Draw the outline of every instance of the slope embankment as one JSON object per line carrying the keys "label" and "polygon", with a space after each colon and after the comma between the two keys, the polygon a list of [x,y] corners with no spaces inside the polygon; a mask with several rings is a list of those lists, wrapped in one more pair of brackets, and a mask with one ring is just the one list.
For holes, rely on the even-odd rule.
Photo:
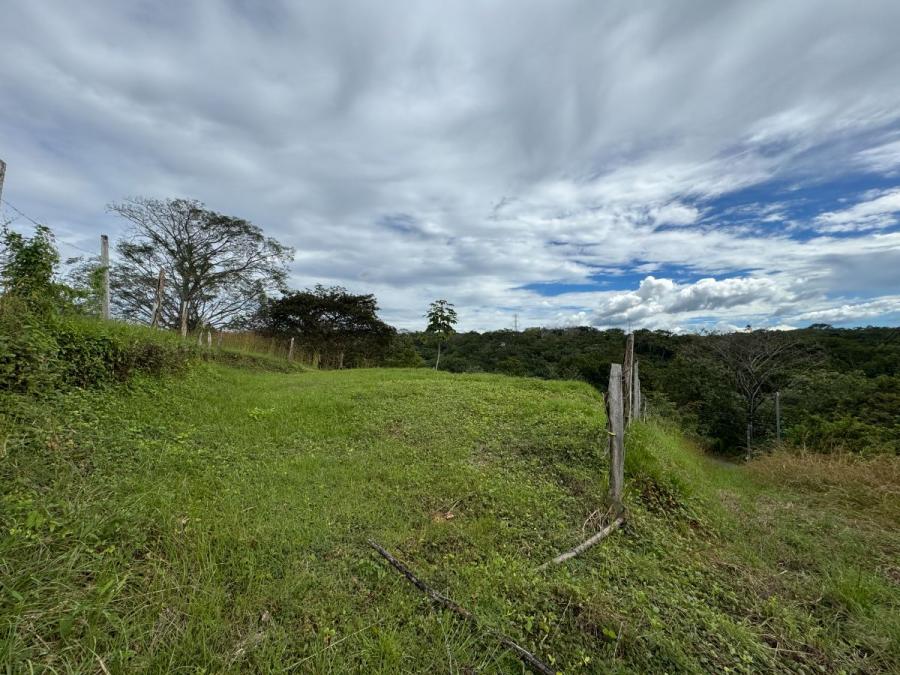
{"label": "slope embankment", "polygon": [[[492,639],[489,629],[502,631],[562,672],[848,671],[894,672],[899,668],[897,464],[775,457],[737,469],[712,464],[674,429],[655,421],[632,426],[627,439],[626,494],[628,526],[564,566],[537,570],[549,557],[580,542],[600,525],[606,477],[602,408],[598,393],[581,383],[407,370],[276,373],[203,363],[176,377],[135,377],[127,384],[39,397],[7,396],[0,418],[0,527],[0,661],[14,672],[32,667],[74,672],[171,672],[178,668],[211,672],[518,672],[521,663]],[[365,545],[369,537],[379,541],[435,587],[478,614],[481,629],[434,607]]]}

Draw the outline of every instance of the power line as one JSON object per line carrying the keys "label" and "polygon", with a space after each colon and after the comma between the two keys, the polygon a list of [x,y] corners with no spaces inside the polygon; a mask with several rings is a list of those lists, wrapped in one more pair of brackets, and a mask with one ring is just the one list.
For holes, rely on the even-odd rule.
{"label": "power line", "polygon": [[[5,204],[18,214],[28,220],[35,227],[47,227],[36,220],[15,206],[5,199],[0,198],[0,202]],[[90,251],[79,246],[62,240],[57,240],[58,243],[88,254],[92,256],[97,256],[97,251]]]}
{"label": "power line", "polygon": [[43,225],[23,212],[5,199],[0,198],[0,201],[8,206],[21,216],[25,218],[31,222],[35,226],[40,227]]}

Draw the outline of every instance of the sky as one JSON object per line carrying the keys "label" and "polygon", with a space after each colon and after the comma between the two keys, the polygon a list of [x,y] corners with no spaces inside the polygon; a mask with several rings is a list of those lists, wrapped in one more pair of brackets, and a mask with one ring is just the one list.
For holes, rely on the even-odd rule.
{"label": "sky", "polygon": [[[0,158],[8,163],[3,199],[56,231],[64,257],[97,249],[101,232],[118,239],[127,228],[106,206],[130,196],[197,198],[216,211],[245,218],[296,249],[290,281],[296,289],[322,283],[377,295],[384,319],[400,328],[423,329],[428,302],[443,297],[457,305],[461,330],[581,325],[686,331],[765,327],[900,325],[900,1],[736,0],[599,2],[558,0],[253,2],[249,0],[93,2],[0,0]],[[8,205],[1,214],[28,226]]]}

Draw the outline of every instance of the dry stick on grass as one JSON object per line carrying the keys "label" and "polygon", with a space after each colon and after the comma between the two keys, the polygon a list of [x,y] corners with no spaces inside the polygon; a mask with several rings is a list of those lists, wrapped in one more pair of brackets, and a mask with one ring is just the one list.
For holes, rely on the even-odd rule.
{"label": "dry stick on grass", "polygon": [[563,553],[537,568],[544,569],[552,564],[558,565],[578,555],[592,547],[601,541],[614,531],[623,525],[625,521],[624,516],[619,516],[618,518],[588,539],[572,549]]}
{"label": "dry stick on grass", "polygon": [[[478,627],[479,622],[476,616],[456,602],[433,589],[417,577],[402,563],[376,542],[370,539],[367,543],[375,550],[411,583],[430,598],[433,602],[472,622]],[[488,628],[487,632],[496,638],[501,644],[514,652],[522,661],[536,672],[546,675],[555,675],[556,671],[504,634],[496,630]]]}

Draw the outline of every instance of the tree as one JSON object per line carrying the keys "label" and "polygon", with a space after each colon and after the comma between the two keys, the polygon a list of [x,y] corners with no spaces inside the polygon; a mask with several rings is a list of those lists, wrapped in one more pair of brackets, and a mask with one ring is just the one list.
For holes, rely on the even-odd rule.
{"label": "tree", "polygon": [[437,356],[435,364],[435,371],[439,368],[441,353],[441,346],[455,331],[454,327],[458,321],[457,315],[453,304],[443,299],[434,301],[430,304],[429,309],[425,316],[428,318],[428,324],[425,331],[431,338],[437,342]]}
{"label": "tree", "polygon": [[766,396],[776,391],[779,385],[783,385],[789,374],[801,367],[801,362],[810,365],[819,360],[816,351],[787,332],[758,330],[709,336],[706,340],[694,342],[693,354],[703,359],[712,359],[727,375],[735,392],[743,402],[745,414],[747,452],[749,456],[753,442],[757,417],[760,405]]}
{"label": "tree", "polygon": [[205,208],[203,204],[195,200],[134,198],[109,206],[110,210],[132,223],[128,236],[117,244],[119,260],[112,270],[113,303],[118,313],[125,318],[150,324],[159,270],[164,269],[167,281],[161,309],[160,325],[170,328],[180,327],[183,334],[204,325],[223,327],[234,326],[254,312],[267,293],[283,289],[288,262],[293,259],[293,250],[264,235],[260,228],[245,220],[222,215]]}
{"label": "tree", "polygon": [[383,358],[389,349],[396,331],[377,317],[377,301],[373,294],[353,294],[341,286],[327,287],[318,285],[312,289],[290,293],[280,298],[266,300],[256,317],[255,325],[264,334],[298,338],[304,347],[320,354],[327,361],[330,355],[332,364],[339,368],[343,367],[346,360],[356,363],[369,362]]}
{"label": "tree", "polygon": [[30,310],[43,314],[48,314],[63,307],[71,299],[68,289],[54,280],[55,270],[60,260],[51,230],[43,225],[37,226],[35,234],[30,238],[9,229],[5,224],[0,231],[0,242],[3,246],[0,256],[0,282],[3,296],[17,298]]}

